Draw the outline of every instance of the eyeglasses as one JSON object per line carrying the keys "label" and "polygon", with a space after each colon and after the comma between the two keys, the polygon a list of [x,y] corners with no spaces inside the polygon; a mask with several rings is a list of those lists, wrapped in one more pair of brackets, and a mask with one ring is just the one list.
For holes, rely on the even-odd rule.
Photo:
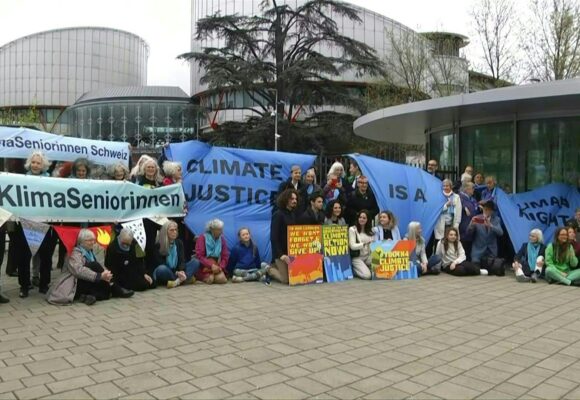
{"label": "eyeglasses", "polygon": [[432,167],[437,166],[437,164],[429,163],[428,166]]}

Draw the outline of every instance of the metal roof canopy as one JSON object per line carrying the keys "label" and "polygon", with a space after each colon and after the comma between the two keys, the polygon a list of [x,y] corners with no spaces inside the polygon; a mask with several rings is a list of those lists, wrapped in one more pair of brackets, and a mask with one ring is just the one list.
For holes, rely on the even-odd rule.
{"label": "metal roof canopy", "polygon": [[113,100],[140,99],[176,100],[183,101],[189,101],[190,98],[181,88],[173,86],[132,86],[128,87],[110,87],[98,89],[85,93],[78,98],[74,105],[78,105],[92,102]]}
{"label": "metal roof canopy", "polygon": [[353,122],[355,135],[379,141],[412,144],[425,144],[426,140],[425,132],[431,130],[456,124],[467,125],[503,120],[528,119],[534,115],[565,114],[575,113],[580,115],[580,79],[566,80],[509,87],[433,99],[385,108],[362,116]]}

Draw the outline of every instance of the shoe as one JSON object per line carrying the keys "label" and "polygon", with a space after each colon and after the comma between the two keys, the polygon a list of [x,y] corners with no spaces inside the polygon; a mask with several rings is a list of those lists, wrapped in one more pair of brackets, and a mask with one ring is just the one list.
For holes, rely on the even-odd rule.
{"label": "shoe", "polygon": [[505,264],[501,264],[501,265],[496,272],[496,276],[505,276]]}
{"label": "shoe", "polygon": [[5,304],[10,302],[10,300],[6,297],[1,294],[0,295],[0,304]]}
{"label": "shoe", "polygon": [[32,278],[32,286],[37,287],[41,286],[40,285],[40,281],[39,277],[36,277],[36,276]]}
{"label": "shoe", "polygon": [[232,282],[233,283],[239,283],[244,282],[244,279],[242,277],[238,276],[234,276],[234,278],[233,276],[231,280]]}
{"label": "shoe", "polygon": [[534,273],[533,273],[530,278],[530,282],[533,283],[537,283],[538,278],[538,274]]}
{"label": "shoe", "polygon": [[134,291],[125,289],[117,284],[113,284],[111,287],[111,291],[112,297],[124,298],[128,298],[133,296],[134,295]]}
{"label": "shoe", "polygon": [[178,286],[179,286],[176,282],[175,280],[169,280],[167,283],[167,288],[169,289],[174,288]]}
{"label": "shoe", "polygon": [[516,275],[516,281],[522,283],[526,283],[531,281],[531,278],[526,276],[527,275]]}
{"label": "shoe", "polygon": [[85,305],[91,306],[95,304],[96,302],[97,301],[95,296],[90,295],[86,295],[85,297],[84,295],[84,299],[83,301]]}
{"label": "shoe", "polygon": [[18,272],[16,271],[10,271],[12,272],[8,272],[7,275],[10,277],[18,277]]}
{"label": "shoe", "polygon": [[571,285],[570,286],[580,287],[580,279],[576,279],[578,280],[571,281]]}
{"label": "shoe", "polygon": [[20,298],[27,298],[29,295],[29,289],[27,288],[22,288],[24,287],[20,288],[19,295]]}
{"label": "shoe", "polygon": [[39,287],[39,293],[44,294],[46,294],[48,291],[48,287]]}

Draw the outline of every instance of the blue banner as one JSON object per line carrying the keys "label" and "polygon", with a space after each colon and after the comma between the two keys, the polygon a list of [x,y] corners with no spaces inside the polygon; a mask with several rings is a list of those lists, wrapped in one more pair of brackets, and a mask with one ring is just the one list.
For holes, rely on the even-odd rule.
{"label": "blue banner", "polygon": [[217,217],[225,223],[225,236],[230,247],[238,241],[237,232],[242,227],[248,227],[251,231],[254,243],[258,246],[262,259],[271,261],[270,224],[272,213],[272,203],[276,196],[279,185],[289,177],[291,165],[299,165],[303,171],[313,165],[316,156],[277,152],[217,147],[196,141],[172,144],[166,151],[167,158],[171,160],[181,162],[183,170],[183,186],[189,211],[185,220],[190,230],[198,235],[204,232],[206,222]]}
{"label": "blue banner", "polygon": [[565,226],[567,220],[571,219],[574,215],[576,208],[580,207],[580,194],[577,188],[559,183],[553,183],[528,192],[508,195],[498,188],[497,192],[497,203],[503,221],[506,227],[515,250],[519,249],[523,243],[527,242],[529,233],[532,229],[539,228],[544,234],[544,241],[547,245],[552,240],[557,227]]}
{"label": "blue banner", "polygon": [[382,160],[367,156],[356,154],[348,155],[357,162],[362,172],[369,180],[369,184],[375,195],[380,210],[391,210],[398,219],[398,227],[403,237],[407,231],[409,222],[416,221],[421,223],[425,239],[429,240],[440,214],[445,201],[442,191],[442,182],[437,178],[418,168]]}
{"label": "blue banner", "polygon": [[34,151],[42,151],[50,161],[73,161],[79,158],[85,158],[99,165],[110,165],[121,163],[128,167],[130,155],[130,148],[128,143],[84,139],[73,137],[57,135],[31,129],[0,126],[0,158],[26,158]]}
{"label": "blue banner", "polygon": [[183,216],[184,198],[182,187],[178,184],[152,189],[148,189],[129,182],[43,177],[5,173],[0,173],[0,207],[18,216],[35,221],[56,222],[117,222],[142,218],[174,217]]}

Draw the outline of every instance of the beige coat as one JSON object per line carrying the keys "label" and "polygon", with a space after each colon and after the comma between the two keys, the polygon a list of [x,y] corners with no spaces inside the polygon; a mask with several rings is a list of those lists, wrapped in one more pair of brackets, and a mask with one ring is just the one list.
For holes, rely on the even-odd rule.
{"label": "beige coat", "polygon": [[92,282],[96,282],[100,279],[100,275],[85,266],[87,261],[79,249],[75,247],[70,256],[65,263],[62,274],[54,285],[52,285],[47,295],[47,301],[52,304],[59,305],[69,305],[73,302],[77,287],[77,279],[80,279]]}

